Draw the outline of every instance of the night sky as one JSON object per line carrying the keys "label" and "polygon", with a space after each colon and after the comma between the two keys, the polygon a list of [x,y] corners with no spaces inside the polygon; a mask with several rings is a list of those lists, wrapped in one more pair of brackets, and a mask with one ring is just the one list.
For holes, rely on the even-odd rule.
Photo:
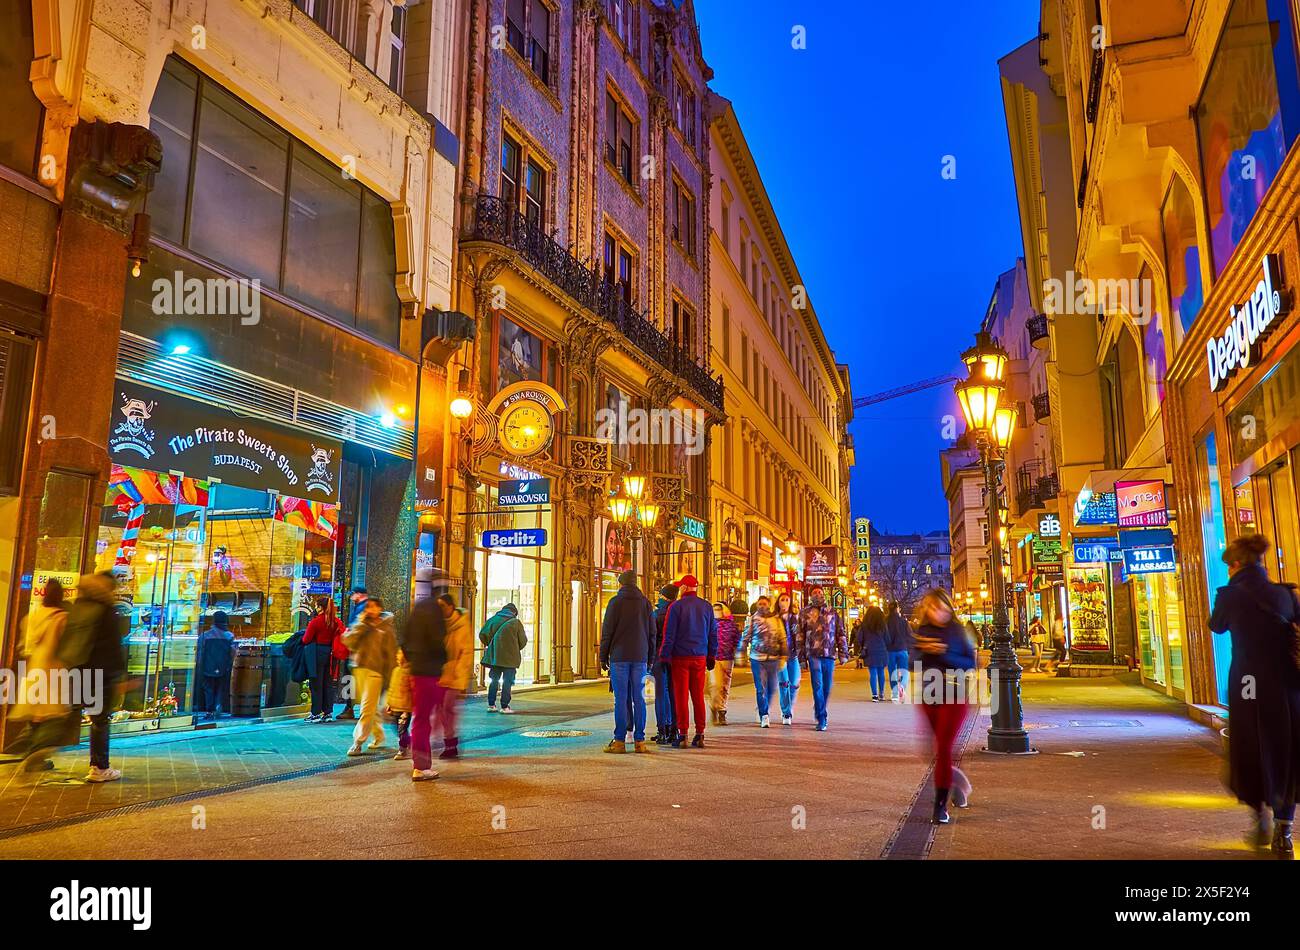
{"label": "night sky", "polygon": [[[835,357],[849,366],[855,396],[867,395],[960,369],[959,353],[971,344],[998,277],[1023,254],[996,61],[1038,33],[1037,0],[874,2],[855,0],[749,1],[695,0],[704,53],[715,74],[711,88],[732,101]],[[861,409],[851,425],[858,457],[852,480],[853,517],[869,516],[878,527],[899,533],[947,528],[948,515],[939,476],[942,416],[961,413],[949,386]],[[791,49],[792,27],[806,26],[807,49]],[[940,177],[945,155],[956,157],[956,179]]]}

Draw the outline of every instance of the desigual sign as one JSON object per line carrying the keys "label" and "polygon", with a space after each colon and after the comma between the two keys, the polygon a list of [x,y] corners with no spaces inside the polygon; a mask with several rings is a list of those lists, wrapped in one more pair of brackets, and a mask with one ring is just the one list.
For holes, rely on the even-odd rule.
{"label": "desigual sign", "polygon": [[1244,305],[1231,307],[1229,312],[1230,322],[1220,336],[1211,338],[1207,344],[1207,356],[1210,390],[1215,391],[1222,389],[1238,369],[1244,369],[1258,360],[1262,350],[1262,344],[1279,317],[1290,311],[1290,294],[1283,290],[1278,255],[1266,255],[1262,261],[1263,274],[1249,300]]}
{"label": "desigual sign", "polygon": [[118,464],[162,472],[180,472],[190,477],[218,479],[227,484],[258,490],[272,490],[292,497],[333,501],[337,496],[342,447],[336,440],[309,436],[264,420],[241,416],[222,408],[118,378],[119,402],[110,426],[108,443],[110,459]]}

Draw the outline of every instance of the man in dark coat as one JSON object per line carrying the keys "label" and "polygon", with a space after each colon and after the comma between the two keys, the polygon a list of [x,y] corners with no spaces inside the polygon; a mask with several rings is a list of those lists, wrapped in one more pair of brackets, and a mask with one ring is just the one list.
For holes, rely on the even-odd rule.
{"label": "man in dark coat", "polygon": [[675,738],[675,714],[670,662],[660,656],[664,630],[669,605],[677,599],[679,591],[675,584],[668,584],[659,589],[659,598],[653,613],[653,620],[656,639],[650,661],[655,680],[655,711],[657,732],[652,740],[661,745],[671,743]]}
{"label": "man in dark coat", "polygon": [[690,747],[703,748],[705,704],[704,691],[707,672],[714,667],[717,648],[717,622],[712,606],[698,595],[698,580],[692,575],[686,575],[678,583],[680,597],[668,608],[659,658],[671,660],[676,713],[675,726],[678,733],[673,748],[687,748],[687,729],[692,708],[695,716],[695,736],[689,742]]}
{"label": "man in dark coat", "polygon": [[[1230,543],[1222,556],[1230,571],[1230,583],[1218,589],[1208,627],[1216,633],[1230,632],[1232,655],[1227,686],[1229,710],[1229,785],[1235,796],[1255,812],[1254,844],[1262,847],[1270,842],[1278,856],[1293,856],[1292,830],[1300,771],[1300,674],[1292,653],[1296,638],[1292,625],[1300,619],[1300,606],[1293,586],[1272,583],[1261,560],[1272,545],[1260,535],[1244,535]],[[1266,808],[1272,812],[1273,826],[1270,830]]]}
{"label": "man in dark coat", "polygon": [[203,703],[206,713],[205,719],[216,720],[220,715],[229,686],[229,681],[233,665],[234,649],[234,636],[229,629],[228,616],[225,611],[218,610],[212,614],[212,626],[200,635],[196,647],[199,674],[201,678]]}
{"label": "man in dark coat", "polygon": [[[607,745],[605,752],[625,753],[625,738],[630,724],[633,730],[634,748],[637,753],[649,752],[645,739],[646,708],[642,682],[647,674],[647,662],[653,655],[656,637],[652,611],[649,601],[636,585],[636,573],[629,570],[619,576],[620,587],[606,608],[599,650],[601,670],[609,670],[615,703],[614,713],[615,721],[614,739]],[[632,711],[632,723],[627,722],[629,705]]]}
{"label": "man in dark coat", "polygon": [[[96,783],[116,781],[122,777],[121,770],[111,768],[109,754],[110,721],[117,699],[118,685],[125,676],[127,665],[123,641],[126,631],[125,619],[118,614],[114,593],[117,583],[110,572],[83,575],[78,584],[78,598],[71,608],[59,650],[60,659],[68,669],[76,671],[81,676],[85,712],[90,718],[90,770],[86,781]],[[74,709],[71,717],[79,723],[82,710]]]}

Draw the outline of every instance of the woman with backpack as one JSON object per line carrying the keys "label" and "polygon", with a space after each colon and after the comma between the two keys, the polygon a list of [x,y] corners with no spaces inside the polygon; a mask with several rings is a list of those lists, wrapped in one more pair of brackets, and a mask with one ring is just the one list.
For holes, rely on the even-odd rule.
{"label": "woman with backpack", "polygon": [[1208,627],[1215,633],[1230,633],[1232,653],[1229,675],[1229,787],[1239,800],[1251,808],[1255,819],[1250,836],[1256,847],[1270,846],[1278,857],[1293,858],[1292,825],[1295,817],[1297,783],[1300,779],[1300,674],[1296,651],[1300,628],[1300,607],[1294,586],[1272,583],[1262,560],[1272,544],[1260,534],[1238,536],[1221,555],[1229,570],[1229,584],[1218,589]]}
{"label": "woman with backpack", "polygon": [[512,688],[518,668],[522,663],[522,652],[529,641],[522,623],[518,618],[518,609],[514,603],[507,603],[485,622],[479,633],[479,639],[484,647],[482,662],[489,672],[488,703],[487,712],[498,712],[497,699],[499,689],[501,701],[499,711],[506,714],[514,713],[510,706]]}

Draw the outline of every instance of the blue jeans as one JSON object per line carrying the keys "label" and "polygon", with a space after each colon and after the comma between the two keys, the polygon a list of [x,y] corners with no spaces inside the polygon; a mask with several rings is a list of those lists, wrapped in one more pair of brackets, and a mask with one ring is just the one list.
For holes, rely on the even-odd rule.
{"label": "blue jeans", "polygon": [[750,663],[756,691],[757,711],[760,717],[768,717],[772,697],[777,689],[778,677],[782,667],[781,659],[759,660],[751,658]]}
{"label": "blue jeans", "polygon": [[655,693],[655,710],[656,726],[660,735],[674,735],[671,677],[668,666],[656,662],[654,669]]}
{"label": "blue jeans", "polygon": [[901,687],[905,694],[909,681],[909,671],[910,653],[906,650],[890,651],[889,656],[889,665],[891,688],[896,689]]}
{"label": "blue jeans", "polygon": [[828,721],[827,706],[832,686],[834,672],[836,661],[834,657],[812,657],[808,658],[811,685],[813,691],[815,719],[819,725],[825,725]]}
{"label": "blue jeans", "polygon": [[800,683],[801,669],[798,657],[790,656],[779,672],[779,688],[780,704],[783,717],[788,718],[792,717],[792,712]]}
{"label": "blue jeans", "polygon": [[873,666],[870,666],[870,684],[873,697],[880,697],[884,695],[886,691],[885,685],[886,681],[886,666]]}
{"label": "blue jeans", "polygon": [[515,668],[491,666],[489,672],[488,705],[495,706],[498,689],[500,686],[501,698],[501,708],[508,708],[510,704],[512,687],[515,680],[517,670]]}
{"label": "blue jeans", "polygon": [[624,741],[629,728],[629,700],[632,712],[633,740],[641,743],[645,740],[646,708],[642,682],[647,672],[646,662],[613,662],[610,667],[610,679],[614,694],[614,714],[615,720],[614,739],[620,742]]}

